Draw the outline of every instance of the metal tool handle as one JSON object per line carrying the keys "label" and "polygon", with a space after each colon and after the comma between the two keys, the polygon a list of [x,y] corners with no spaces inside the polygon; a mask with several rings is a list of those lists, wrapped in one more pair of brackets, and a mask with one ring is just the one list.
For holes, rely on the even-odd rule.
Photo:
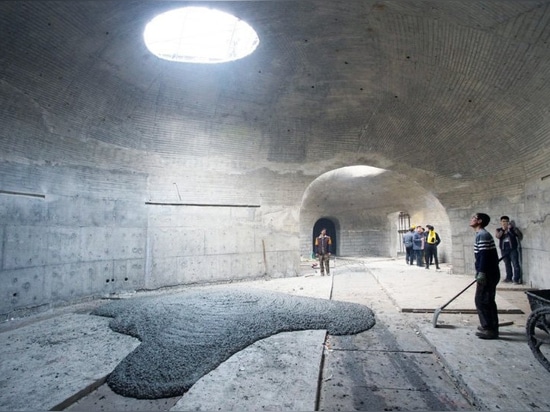
{"label": "metal tool handle", "polygon": [[445,308],[447,306],[458,297],[463,293],[475,283],[478,281],[475,278],[472,282],[457,294],[445,304],[439,308],[441,310]]}

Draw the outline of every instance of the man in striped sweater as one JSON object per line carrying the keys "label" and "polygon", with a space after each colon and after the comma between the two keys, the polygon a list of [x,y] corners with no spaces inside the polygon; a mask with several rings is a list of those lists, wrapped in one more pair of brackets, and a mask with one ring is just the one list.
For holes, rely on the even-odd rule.
{"label": "man in striped sweater", "polygon": [[476,273],[475,277],[477,281],[475,297],[475,303],[480,322],[476,336],[482,339],[498,339],[499,335],[498,324],[499,326],[498,314],[496,302],[496,288],[500,279],[499,260],[495,243],[493,237],[485,228],[490,223],[490,217],[484,213],[475,213],[470,220],[470,225],[475,231],[474,253],[475,257],[475,265]]}

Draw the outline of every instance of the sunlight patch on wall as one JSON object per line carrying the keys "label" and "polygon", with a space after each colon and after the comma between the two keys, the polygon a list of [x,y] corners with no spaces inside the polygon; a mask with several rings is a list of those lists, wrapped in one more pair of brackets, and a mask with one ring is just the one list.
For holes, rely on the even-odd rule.
{"label": "sunlight patch on wall", "polygon": [[371,177],[379,175],[387,171],[387,170],[369,166],[350,166],[337,169],[328,173],[333,173],[337,175],[351,178],[364,177]]}

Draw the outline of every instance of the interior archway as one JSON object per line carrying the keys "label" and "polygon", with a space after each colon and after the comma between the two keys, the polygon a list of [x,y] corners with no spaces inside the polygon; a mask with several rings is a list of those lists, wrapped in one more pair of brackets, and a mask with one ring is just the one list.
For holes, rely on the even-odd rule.
{"label": "interior archway", "polygon": [[322,226],[329,228],[329,222],[337,222],[334,232],[337,236],[337,245],[332,249],[341,256],[367,256],[396,257],[399,249],[399,229],[396,216],[404,210],[410,215],[411,223],[423,225],[432,224],[443,239],[439,250],[440,262],[449,261],[452,249],[451,225],[445,208],[435,196],[407,176],[388,170],[361,165],[356,165],[337,169],[325,173],[313,180],[304,193],[300,213],[301,254],[306,257],[310,256],[313,237],[318,235]]}

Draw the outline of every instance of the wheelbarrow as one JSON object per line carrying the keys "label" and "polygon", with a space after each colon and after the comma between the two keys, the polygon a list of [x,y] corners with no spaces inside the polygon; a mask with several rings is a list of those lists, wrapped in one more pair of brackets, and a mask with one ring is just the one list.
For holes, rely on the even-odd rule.
{"label": "wheelbarrow", "polygon": [[526,333],[529,347],[537,360],[550,372],[550,289],[545,290],[531,291],[526,291],[531,310],[526,323]]}

